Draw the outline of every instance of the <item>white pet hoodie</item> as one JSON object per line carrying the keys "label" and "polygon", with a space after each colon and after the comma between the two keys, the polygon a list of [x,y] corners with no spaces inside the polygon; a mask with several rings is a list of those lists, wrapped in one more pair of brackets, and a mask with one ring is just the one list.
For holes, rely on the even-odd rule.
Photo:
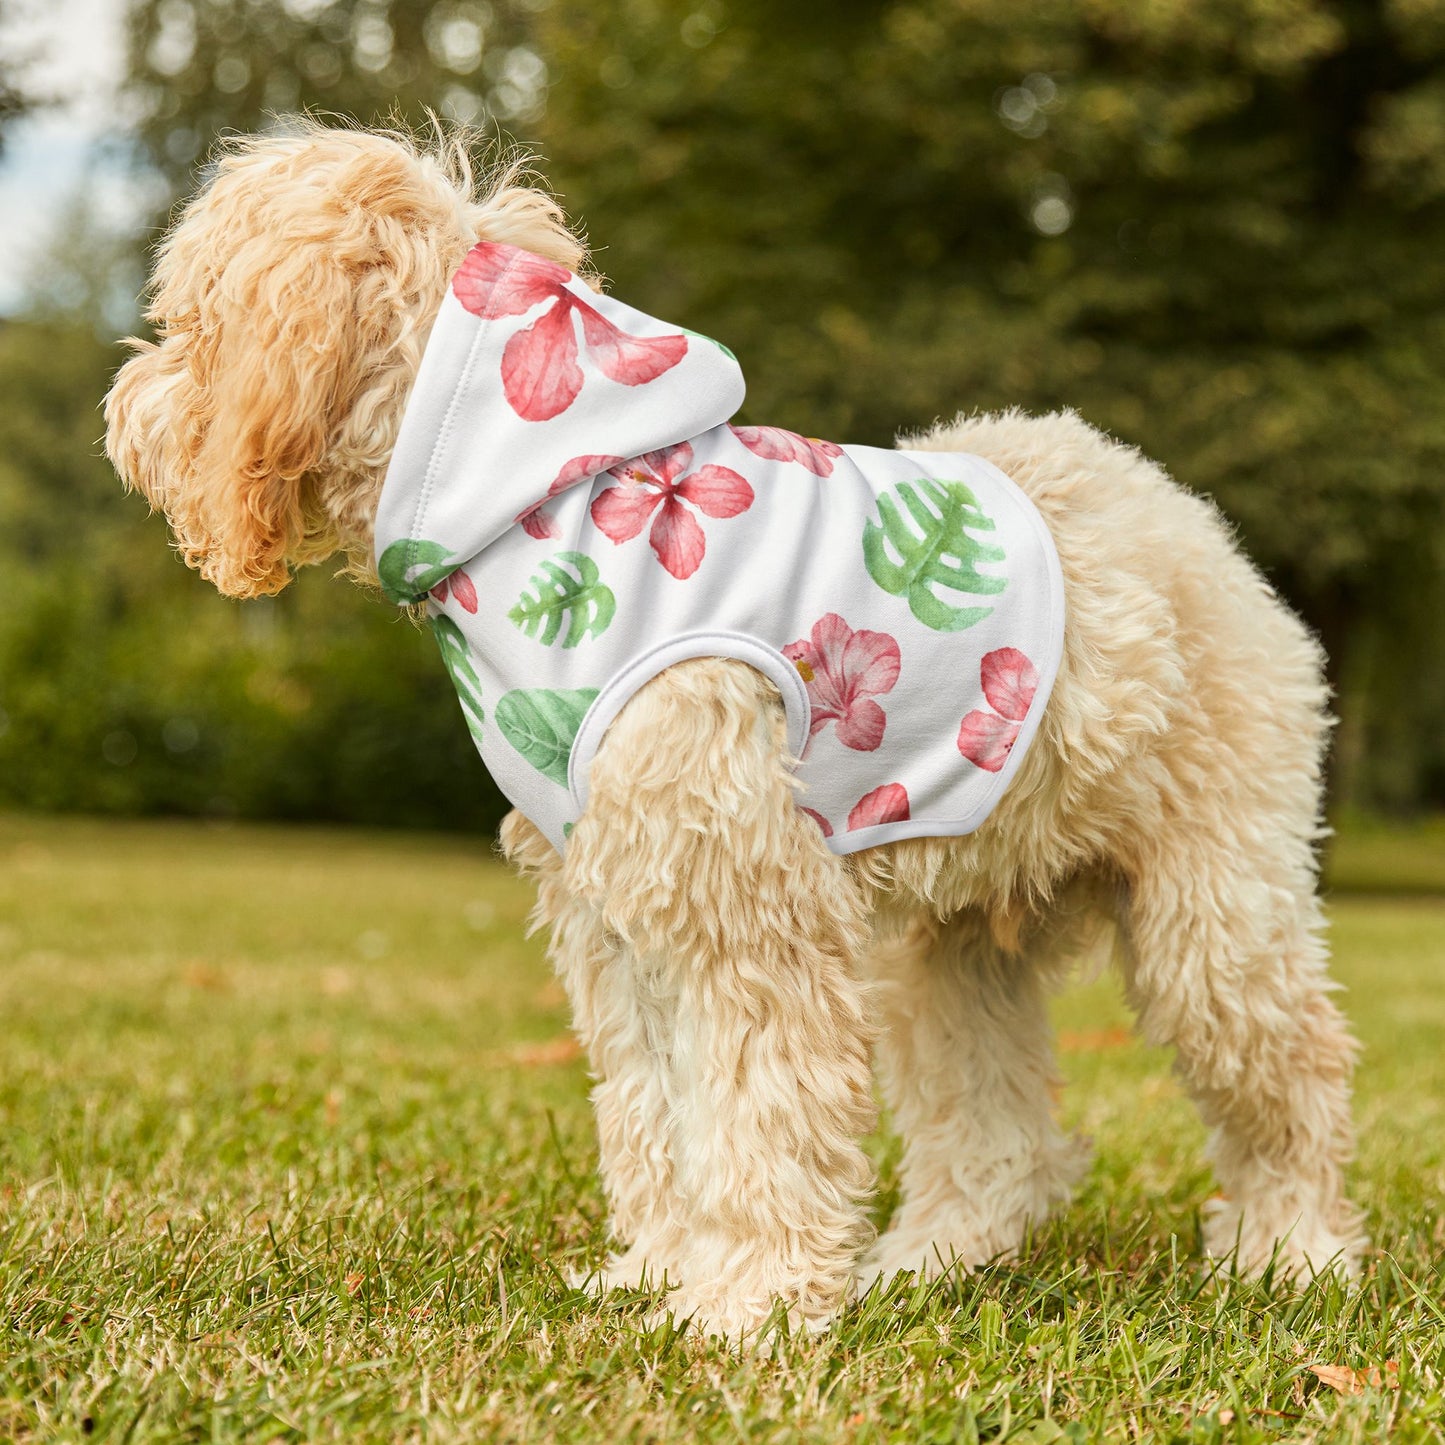
{"label": "white pet hoodie", "polygon": [[453,280],[426,349],[380,499],[376,528],[379,579],[391,600],[404,605],[428,598],[432,624],[481,756],[504,794],[559,848],[586,804],[589,766],[611,721],[639,687],[670,664],[692,657],[734,657],[756,667],[779,687],[803,790],[800,800],[838,854],[899,838],[964,834],[980,826],[1004,791],[1037,728],[1062,655],[1063,591],[1056,550],[1036,509],[1001,471],[975,455],[840,446],[773,428],[728,425],[745,396],[741,368],[727,349],[599,295],[563,267],[517,248],[484,242],[472,249]]}

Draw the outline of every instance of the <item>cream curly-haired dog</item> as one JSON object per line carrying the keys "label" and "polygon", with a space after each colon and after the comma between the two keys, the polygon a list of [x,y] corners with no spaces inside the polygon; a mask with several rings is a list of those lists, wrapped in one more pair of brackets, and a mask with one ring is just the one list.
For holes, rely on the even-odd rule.
{"label": "cream curly-haired dog", "polygon": [[[1001,469],[1046,520],[1061,566],[1067,618],[1058,673],[1034,740],[987,821],[965,836],[906,838],[838,857],[802,809],[777,683],[736,657],[692,657],[653,676],[615,716],[590,765],[588,800],[562,853],[519,811],[503,825],[505,853],[539,882],[539,909],[594,1075],[602,1173],[619,1251],[596,1277],[603,1286],[666,1279],[673,1314],[729,1338],[756,1332],[780,1299],[797,1323],[823,1326],[861,1281],[1006,1257],[1035,1222],[1067,1198],[1086,1156],[1054,1123],[1048,992],[1109,917],[1118,921],[1125,984],[1146,1039],[1175,1048],[1179,1072],[1212,1130],[1212,1158],[1225,1197],[1207,1218],[1206,1245],[1248,1271],[1353,1269],[1364,1242],[1341,1180],[1351,1146],[1349,1084],[1354,1047],[1331,997],[1315,882],[1326,699],[1318,647],[1236,548],[1218,514],[1142,457],[1066,413],[1034,418],[1011,412],[961,419],[907,443],[914,450],[972,454]],[[298,566],[342,554],[354,576],[375,578],[373,529],[384,479],[429,336],[454,274],[479,239],[578,268],[584,251],[549,198],[510,175],[478,190],[456,143],[429,152],[395,136],[308,126],[231,144],[159,249],[150,313],[158,341],[137,343],[107,399],[108,451],[122,477],[166,513],[185,560],[230,597],[278,592]],[[876,1241],[866,1213],[873,1174],[861,1143],[875,1123],[870,1062],[875,1051],[891,1116],[904,1137],[901,1207]]]}

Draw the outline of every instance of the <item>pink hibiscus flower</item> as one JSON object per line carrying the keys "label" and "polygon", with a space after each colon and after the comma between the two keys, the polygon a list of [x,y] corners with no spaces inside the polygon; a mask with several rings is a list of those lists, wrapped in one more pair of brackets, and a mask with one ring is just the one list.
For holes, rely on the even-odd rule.
{"label": "pink hibiscus flower", "polygon": [[438,603],[446,602],[449,593],[463,609],[470,614],[475,614],[478,606],[478,599],[474,584],[464,570],[457,569],[431,589],[430,594]]}
{"label": "pink hibiscus flower", "polygon": [[530,537],[539,540],[555,539],[560,533],[555,517],[545,509],[545,500],[553,498],[579,482],[606,471],[624,459],[616,456],[591,454],[573,458],[565,463],[549,487],[546,498],[523,510],[514,519]]}
{"label": "pink hibiscus flower", "polygon": [[523,529],[526,534],[536,540],[554,539],[560,536],[560,529],[555,517],[539,502],[521,513],[514,519]]}
{"label": "pink hibiscus flower", "polygon": [[728,468],[710,463],[685,476],[694,458],[690,444],[683,442],[610,468],[608,473],[621,484],[604,490],[592,502],[590,512],[593,522],[616,544],[636,538],[656,510],[648,540],[661,565],[674,577],[684,581],[695,573],[706,551],[703,529],[685,504],[690,504],[712,519],[732,518],[748,510],[754,500],[754,492],[743,476]]}
{"label": "pink hibiscus flower", "polygon": [[[864,796],[849,813],[846,831],[856,831],[873,826],[910,819],[910,801],[905,787],[900,783],[885,784]],[[820,828],[825,838],[831,838],[835,832],[828,820],[816,810],[799,805],[801,811],[813,820]]]}
{"label": "pink hibiscus flower", "polygon": [[832,838],[833,830],[827,819],[820,813],[813,809],[799,805],[799,810],[813,820],[820,828],[825,838]]}
{"label": "pink hibiscus flower", "polygon": [[1010,754],[1037,691],[1038,673],[1031,661],[1017,649],[1005,647],[984,655],[981,664],[981,680],[986,700],[995,711],[973,710],[963,718],[957,742],[960,754],[980,768],[995,773],[1001,771]]}
{"label": "pink hibiscus flower", "polygon": [[545,303],[547,308],[535,321],[508,339],[502,357],[503,390],[514,411],[526,421],[545,421],[567,410],[584,385],[574,315],[581,323],[583,342],[590,360],[611,380],[631,387],[651,382],[677,364],[687,352],[687,338],[681,334],[647,338],[628,335],[566,287],[572,275],[561,265],[517,248],[495,243],[478,243],[466,257],[452,282],[452,290],[466,310],[486,321],[522,315]]}
{"label": "pink hibiscus flower", "polygon": [[830,612],[813,625],[810,638],[784,646],[782,654],[795,664],[805,683],[811,706],[810,738],[831,721],[837,721],[837,739],[845,746],[858,751],[873,751],[881,745],[886,725],[884,709],[871,699],[891,691],[899,678],[900,654],[896,640],[887,634],[866,630],[853,631],[842,617]]}
{"label": "pink hibiscus flower", "polygon": [[769,426],[743,426],[731,425],[730,429],[741,443],[758,457],[771,460],[798,462],[820,477],[829,476],[833,469],[833,460],[843,454],[839,444],[815,438],[806,438],[785,429]]}
{"label": "pink hibiscus flower", "polygon": [[849,814],[847,825],[848,831],[856,831],[872,826],[908,820],[910,816],[910,801],[905,787],[897,782],[881,786],[866,795]]}

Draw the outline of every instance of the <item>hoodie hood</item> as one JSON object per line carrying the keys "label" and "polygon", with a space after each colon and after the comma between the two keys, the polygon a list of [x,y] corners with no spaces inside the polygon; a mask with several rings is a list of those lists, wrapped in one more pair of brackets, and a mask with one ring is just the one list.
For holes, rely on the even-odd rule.
{"label": "hoodie hood", "polygon": [[484,242],[474,247],[452,279],[424,353],[382,490],[375,531],[378,574],[387,598],[400,605],[415,603],[457,569],[514,528],[541,537],[544,503],[624,461],[672,446],[727,421],[741,407],[746,386],[733,354],[706,337],[667,325],[589,287],[580,278],[554,262],[511,246]]}
{"label": "hoodie hood", "polygon": [[899,838],[966,834],[988,817],[1036,733],[1063,648],[1063,576],[1044,521],[1025,495],[988,461],[963,454],[843,446],[770,427],[725,425],[744,398],[736,360],[710,339],[667,326],[589,288],[562,267],[514,247],[480,244],[455,275],[425,352],[381,497],[376,528],[379,578],[399,605],[423,601],[478,751],[502,793],[560,849],[587,806],[592,762],[618,713],[651,677],[690,658],[730,658],[751,667],[777,687],[805,808],[835,853],[849,853]]}

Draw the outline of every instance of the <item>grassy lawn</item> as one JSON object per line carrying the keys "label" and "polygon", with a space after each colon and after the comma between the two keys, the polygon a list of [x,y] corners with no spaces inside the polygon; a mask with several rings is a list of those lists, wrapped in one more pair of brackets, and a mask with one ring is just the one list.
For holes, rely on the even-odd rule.
{"label": "grassy lawn", "polygon": [[[783,1343],[772,1360],[745,1359],[665,1330],[643,1331],[641,1297],[598,1303],[567,1286],[567,1270],[600,1252],[602,1215],[583,1069],[566,1042],[566,1005],[523,926],[530,895],[477,843],[431,837],[0,818],[0,1439],[933,1441],[1445,1439],[1445,1306],[1438,1262],[1445,1250],[1445,897],[1371,897],[1343,891],[1389,872],[1389,841],[1340,855],[1332,913],[1339,974],[1364,1047],[1358,1090],[1361,1149],[1354,1180],[1377,1246],[1361,1289],[1276,1290],[1216,1282],[1198,1260],[1198,1208],[1213,1186],[1199,1159],[1203,1135],[1161,1056],[1126,1039],[1127,1015],[1109,983],[1080,988],[1059,1002],[1068,1119],[1095,1137],[1097,1162],[1075,1205],[1036,1237],[1017,1266],[865,1301],[822,1340]],[[1378,1372],[1379,1387],[1343,1395],[1317,1378],[1313,1365]],[[1441,880],[1405,845],[1427,888]],[[892,1155],[878,1143],[886,1191]]]}

